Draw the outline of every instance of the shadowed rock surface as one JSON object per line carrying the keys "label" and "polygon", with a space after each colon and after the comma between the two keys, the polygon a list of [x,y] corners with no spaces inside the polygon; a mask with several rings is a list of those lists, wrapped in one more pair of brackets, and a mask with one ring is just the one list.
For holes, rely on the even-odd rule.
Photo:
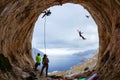
{"label": "shadowed rock surface", "polygon": [[[4,55],[9,61],[13,68],[12,72],[4,72],[0,69],[0,80],[23,80],[23,78],[29,76],[23,72],[21,71],[24,69],[31,70],[34,63],[31,54],[31,43],[34,26],[35,23],[38,18],[39,15],[46,9],[52,6],[58,5],[62,3],[70,3],[79,4],[89,11],[98,26],[99,38],[99,54],[97,66],[97,71],[100,75],[99,79],[97,80],[120,80],[120,0],[0,0],[0,35],[1,33],[0,40],[0,53]],[[17,72],[16,71],[20,72],[18,76],[15,72]]]}

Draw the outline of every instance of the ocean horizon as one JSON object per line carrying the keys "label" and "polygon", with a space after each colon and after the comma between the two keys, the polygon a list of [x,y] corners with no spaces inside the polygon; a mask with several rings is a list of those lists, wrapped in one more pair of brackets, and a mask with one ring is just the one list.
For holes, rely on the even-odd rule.
{"label": "ocean horizon", "polygon": [[[48,72],[51,73],[49,72],[60,71],[64,71],[68,70],[72,67],[78,64],[86,62],[81,58],[79,57],[81,56],[71,55],[55,55],[51,56],[53,55],[48,55],[49,61],[49,67]],[[42,67],[42,64],[38,67],[39,71]]]}
{"label": "ocean horizon", "polygon": [[[74,66],[78,64],[80,64],[85,62],[87,58],[92,58],[94,56],[94,52],[96,52],[96,50],[88,50],[88,51],[76,53],[74,54],[70,54],[64,55],[66,54],[62,55],[48,55],[49,61],[49,67],[48,72],[50,73],[56,71],[64,71],[68,70]],[[42,58],[43,56],[45,54],[37,49],[33,48],[32,54],[33,52],[32,56],[35,62],[35,58],[37,54],[37,53],[41,53]],[[38,66],[39,71],[42,67],[42,62],[40,66]]]}

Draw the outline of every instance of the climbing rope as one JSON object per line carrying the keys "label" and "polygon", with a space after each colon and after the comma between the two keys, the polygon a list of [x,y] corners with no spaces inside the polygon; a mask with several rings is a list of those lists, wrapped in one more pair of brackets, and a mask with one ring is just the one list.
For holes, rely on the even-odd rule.
{"label": "climbing rope", "polygon": [[45,55],[46,53],[46,17],[45,15],[44,27],[44,43]]}
{"label": "climbing rope", "polygon": [[41,17],[44,18],[45,16],[44,27],[44,43],[45,55],[46,53],[46,16],[48,16],[52,13],[51,12],[50,10],[46,10],[41,13],[43,13],[45,14]]}

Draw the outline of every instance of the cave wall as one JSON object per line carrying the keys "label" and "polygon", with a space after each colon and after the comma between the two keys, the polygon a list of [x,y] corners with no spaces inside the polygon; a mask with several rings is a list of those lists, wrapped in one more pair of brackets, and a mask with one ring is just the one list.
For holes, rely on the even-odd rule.
{"label": "cave wall", "polygon": [[91,5],[91,2],[90,5],[92,6],[92,10],[93,10],[95,11],[90,11],[92,15],[93,13],[93,18],[94,18],[98,26],[99,36],[99,59],[97,67],[98,72],[100,75],[100,76],[99,80],[119,80],[120,78],[120,67],[119,69],[120,65],[120,58],[119,60],[120,54],[120,43],[119,45],[120,41],[120,10],[119,12],[120,5],[118,1],[119,0],[105,0],[103,1],[97,1]]}
{"label": "cave wall", "polygon": [[84,8],[88,10],[93,17],[98,26],[99,38],[99,56],[98,61],[97,70],[100,75],[100,76],[99,80],[118,80],[120,79],[119,74],[120,76],[120,58],[119,60],[120,54],[120,10],[119,12],[120,6],[120,1],[118,0],[0,0],[0,35],[1,33],[0,42],[0,53],[5,55],[9,60],[12,65],[15,66],[22,68],[27,68],[31,69],[32,68],[34,63],[31,54],[31,43],[33,31],[35,23],[39,16],[42,12],[43,11],[48,8],[55,5],[61,5],[61,3],[70,3],[79,4],[83,6]]}

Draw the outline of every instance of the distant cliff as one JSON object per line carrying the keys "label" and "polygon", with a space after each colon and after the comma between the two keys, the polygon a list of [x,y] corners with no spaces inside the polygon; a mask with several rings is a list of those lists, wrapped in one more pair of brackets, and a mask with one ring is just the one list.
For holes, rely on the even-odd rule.
{"label": "distant cliff", "polygon": [[93,50],[89,50],[81,52],[74,53],[73,55],[79,56],[85,58],[91,58],[91,57],[95,55],[93,54],[95,54],[97,50],[95,49],[91,49]]}
{"label": "distant cliff", "polygon": [[[56,72],[51,73],[51,75],[63,76],[64,75],[66,77],[74,77],[78,75],[84,74],[85,70],[86,72],[89,71],[95,70],[98,59],[98,51],[94,52],[94,56],[91,58],[87,58],[85,62],[83,63],[81,63],[72,67],[70,67],[72,68],[66,71],[62,71]],[[96,50],[92,50],[90,51],[95,51]],[[86,51],[85,50],[85,52],[86,52]],[[92,74],[91,73],[91,75],[92,75]]]}

